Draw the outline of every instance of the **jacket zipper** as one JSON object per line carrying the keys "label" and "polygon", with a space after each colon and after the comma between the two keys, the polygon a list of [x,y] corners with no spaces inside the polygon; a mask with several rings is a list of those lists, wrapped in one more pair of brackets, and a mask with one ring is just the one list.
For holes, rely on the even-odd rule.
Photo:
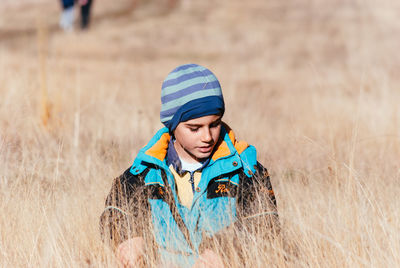
{"label": "jacket zipper", "polygon": [[191,183],[193,195],[195,192],[194,177],[194,175],[195,171],[193,172],[188,172],[190,173],[190,177],[189,182]]}

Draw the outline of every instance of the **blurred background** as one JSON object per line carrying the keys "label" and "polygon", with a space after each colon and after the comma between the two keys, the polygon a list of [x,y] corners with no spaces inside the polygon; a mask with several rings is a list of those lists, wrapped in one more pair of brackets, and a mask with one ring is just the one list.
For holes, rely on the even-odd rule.
{"label": "blurred background", "polygon": [[364,266],[390,267],[400,263],[399,167],[400,147],[400,106],[400,56],[398,52],[400,27],[400,4],[395,1],[337,0],[322,1],[314,0],[283,1],[273,0],[203,0],[93,0],[90,9],[90,23],[82,30],[80,6],[77,2],[68,14],[76,18],[72,25],[65,27],[61,1],[47,0],[0,0],[0,211],[7,216],[0,219],[0,266],[115,266],[115,259],[100,243],[97,222],[113,178],[130,166],[136,154],[162,125],[159,121],[161,83],[166,75],[179,64],[196,63],[210,68],[220,80],[226,104],[225,120],[235,131],[237,136],[256,146],[260,160],[270,171],[277,198],[282,224],[287,232],[287,246],[277,243],[261,248],[253,245],[248,253],[250,264],[301,267],[328,265],[345,267]]}

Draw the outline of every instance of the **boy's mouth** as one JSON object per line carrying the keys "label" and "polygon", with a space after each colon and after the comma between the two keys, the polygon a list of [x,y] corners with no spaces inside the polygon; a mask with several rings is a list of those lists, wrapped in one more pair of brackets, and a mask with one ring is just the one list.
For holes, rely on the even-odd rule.
{"label": "boy's mouth", "polygon": [[203,153],[208,153],[212,151],[213,147],[213,145],[208,145],[210,146],[205,146],[199,147],[199,151]]}

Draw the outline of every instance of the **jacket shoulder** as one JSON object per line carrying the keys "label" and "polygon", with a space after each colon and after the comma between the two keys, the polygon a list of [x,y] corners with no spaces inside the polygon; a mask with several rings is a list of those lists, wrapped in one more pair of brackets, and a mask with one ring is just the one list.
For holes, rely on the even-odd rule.
{"label": "jacket shoulder", "polygon": [[144,169],[141,173],[137,174],[133,174],[132,171],[132,167],[131,167],[126,170],[120,176],[115,179],[115,181],[123,185],[137,186],[145,184],[144,183],[144,178],[146,175],[148,171],[148,169]]}
{"label": "jacket shoulder", "polygon": [[251,145],[248,146],[248,147],[239,154],[245,174],[249,177],[256,173],[258,167],[257,156],[257,151],[255,147]]}

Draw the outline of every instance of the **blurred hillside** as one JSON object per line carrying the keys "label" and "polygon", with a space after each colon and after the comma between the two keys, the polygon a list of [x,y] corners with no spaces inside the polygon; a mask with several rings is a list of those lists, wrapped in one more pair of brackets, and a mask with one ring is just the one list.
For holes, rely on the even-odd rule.
{"label": "blurred hillside", "polygon": [[[400,32],[400,22],[397,18],[400,5],[387,0],[377,3],[365,1],[298,1],[291,3],[252,0],[245,4],[241,1],[177,1],[174,7],[169,6],[169,1],[97,0],[92,11],[93,19],[90,31],[84,32],[64,33],[58,27],[60,8],[58,1],[43,0],[39,1],[26,0],[16,3],[9,1],[2,5],[0,11],[0,52],[2,63],[3,85],[8,75],[29,77],[29,87],[34,92],[40,91],[41,69],[47,74],[45,83],[52,102],[58,102],[60,108],[78,82],[85,100],[100,88],[126,97],[119,101],[119,105],[133,105],[135,111],[142,113],[155,125],[145,133],[149,135],[158,127],[159,98],[160,86],[166,74],[176,66],[186,62],[194,62],[208,66],[217,74],[223,86],[228,107],[226,120],[240,122],[240,131],[254,143],[258,140],[254,133],[247,131],[263,117],[265,125],[278,126],[282,123],[309,117],[309,113],[314,114],[309,105],[312,100],[336,100],[354,102],[362,91],[370,98],[389,95],[388,88],[396,87],[399,83],[400,57],[397,52],[398,39],[396,33]],[[339,108],[337,112],[351,113],[350,107]],[[260,114],[260,118],[248,119],[247,114]],[[45,59],[45,67],[40,65],[40,58]],[[298,93],[305,101],[300,103],[297,98]],[[246,114],[235,107],[246,108]]]}
{"label": "blurred hillside", "polygon": [[400,6],[392,1],[382,1],[378,4],[366,1],[297,1],[292,3],[253,0],[245,4],[240,1],[178,1],[174,8],[169,8],[168,0],[158,1],[121,0],[116,3],[104,0],[97,0],[93,10],[93,24],[91,30],[85,34],[66,35],[59,30],[57,25],[60,8],[58,1],[42,0],[38,1],[24,0],[17,3],[11,1],[0,4],[0,38],[3,51],[34,54],[36,50],[36,33],[39,27],[45,27],[49,34],[49,58],[74,58],[83,60],[119,60],[148,62],[172,59],[183,61],[204,59],[213,64],[224,62],[254,64],[253,68],[257,68],[257,64],[267,65],[266,76],[273,72],[302,71],[309,74],[315,71],[343,74],[352,71],[358,74],[360,70],[377,69],[385,69],[394,73],[398,67],[400,57],[395,54],[398,41],[396,35],[400,29],[400,23],[397,18]]}
{"label": "blurred hillside", "polygon": [[[146,76],[144,84],[134,85],[148,90],[149,99],[157,99],[162,78],[175,66],[185,62],[195,62],[209,66],[217,73],[226,91],[233,90],[232,83],[240,87],[240,91],[233,93],[241,95],[244,91],[247,101],[252,104],[260,93],[271,99],[284,92],[298,91],[308,94],[317,88],[333,92],[338,90],[354,96],[358,94],[360,87],[380,95],[382,84],[397,84],[400,60],[397,50],[400,23],[397,17],[400,5],[389,1],[382,1],[378,4],[369,1],[298,1],[291,3],[252,0],[245,4],[241,1],[178,1],[175,7],[170,8],[167,1],[142,1],[126,0],[114,1],[98,0],[94,3],[92,28],[87,32],[64,33],[58,27],[60,8],[58,1],[42,0],[38,1],[24,0],[17,3],[10,1],[0,5],[0,53],[8,71],[28,71],[34,81],[38,67],[38,56],[41,52],[46,59],[50,95],[57,87],[51,80],[57,80],[55,76],[79,72],[81,82],[89,87],[99,86],[111,89],[117,80],[126,84],[122,90],[129,90],[131,83],[139,83],[134,76]],[[153,112],[157,112],[160,104],[154,101]],[[246,107],[257,112],[260,107],[250,106]],[[228,101],[235,97],[227,92]],[[236,81],[228,80],[232,76]]]}

